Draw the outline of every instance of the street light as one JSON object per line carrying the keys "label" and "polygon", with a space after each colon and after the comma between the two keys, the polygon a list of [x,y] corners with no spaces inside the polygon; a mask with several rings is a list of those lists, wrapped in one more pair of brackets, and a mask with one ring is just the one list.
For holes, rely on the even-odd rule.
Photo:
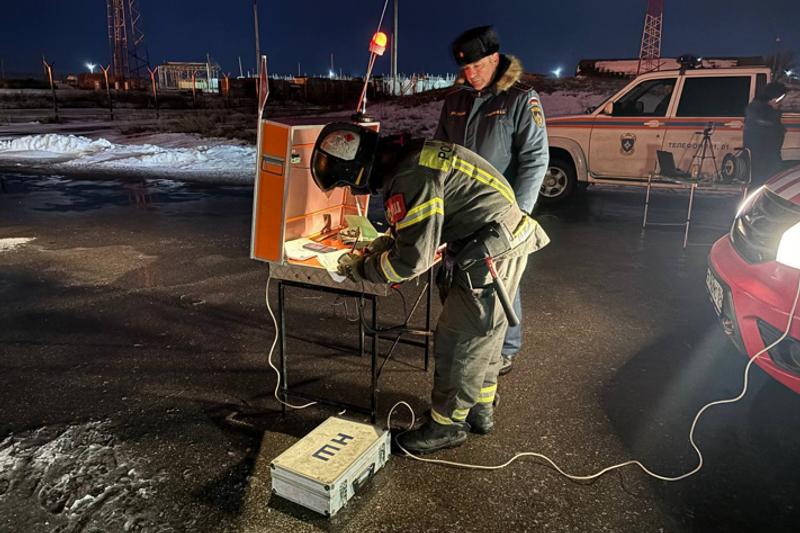
{"label": "street light", "polygon": [[94,68],[95,68],[99,65],[94,64],[90,62],[88,62],[84,65],[90,70],[90,73],[94,73]]}
{"label": "street light", "polygon": [[562,70],[562,67],[559,67],[551,71],[555,78],[560,78]]}

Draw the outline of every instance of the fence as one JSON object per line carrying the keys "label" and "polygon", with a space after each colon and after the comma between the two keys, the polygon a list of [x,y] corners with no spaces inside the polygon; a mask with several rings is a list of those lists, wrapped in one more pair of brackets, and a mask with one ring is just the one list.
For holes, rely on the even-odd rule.
{"label": "fence", "polygon": [[414,74],[410,76],[399,76],[395,81],[391,78],[375,79],[376,91],[382,94],[397,96],[402,96],[416,94],[423,92],[452,86],[456,78],[455,75],[437,76],[426,74]]}

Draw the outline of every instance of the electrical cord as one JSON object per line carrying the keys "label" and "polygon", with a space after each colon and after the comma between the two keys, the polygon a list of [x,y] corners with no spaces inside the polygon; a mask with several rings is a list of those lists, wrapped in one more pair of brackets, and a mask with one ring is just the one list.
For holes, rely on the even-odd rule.
{"label": "electrical cord", "polygon": [[[319,402],[311,402],[301,405],[295,405],[287,402],[281,399],[278,393],[281,383],[281,375],[280,371],[274,364],[272,359],[279,336],[277,320],[272,310],[269,298],[269,289],[271,278],[271,273],[269,271],[265,291],[265,301],[268,312],[273,322],[275,330],[275,336],[268,354],[268,362],[270,367],[275,371],[277,378],[276,384],[274,392],[274,396],[278,402],[292,409],[304,409],[317,404]],[[406,314],[406,301],[404,296],[400,290],[395,289],[402,299],[404,311],[406,318],[403,325],[372,332],[375,333],[394,331],[401,328],[405,329],[413,314],[421,301],[421,296],[419,297],[412,309],[410,314]],[[377,372],[377,377],[379,378],[385,366],[391,358],[402,337],[403,333],[401,332],[394,341]],[[342,298],[345,308],[345,317],[348,321],[357,321],[360,319],[365,328],[371,331],[363,315],[363,305],[356,304],[359,316],[352,320],[347,316],[347,298]],[[422,294],[426,292],[422,290]]]}
{"label": "electrical cord", "polygon": [[274,392],[274,396],[278,402],[292,409],[304,409],[317,404],[319,402],[312,402],[302,405],[295,405],[287,402],[281,399],[278,393],[281,383],[281,374],[279,369],[273,364],[272,357],[279,338],[279,334],[278,324],[270,304],[269,295],[269,289],[271,278],[271,270],[269,271],[265,291],[265,303],[270,316],[272,319],[275,330],[275,334],[273,342],[268,355],[268,362],[270,367],[275,371],[277,378]]}
{"label": "electrical cord", "polygon": [[544,454],[533,452],[519,452],[506,462],[499,465],[476,465],[444,460],[422,458],[411,453],[404,448],[397,441],[396,437],[405,433],[413,428],[416,420],[415,413],[409,404],[404,401],[397,402],[390,410],[387,416],[387,427],[391,428],[391,417],[398,406],[403,405],[411,412],[412,419],[409,428],[395,436],[395,444],[409,457],[420,462],[480,470],[497,470],[507,467],[521,457],[533,457],[543,460],[563,476],[576,481],[587,481],[595,479],[613,470],[633,465],[637,466],[646,474],[657,479],[669,482],[680,481],[697,473],[703,466],[703,456],[694,439],[694,433],[699,420],[706,410],[717,405],[736,403],[745,396],[748,388],[749,374],[751,368],[758,358],[776,346],[788,336],[797,310],[798,299],[800,299],[800,277],[796,292],[788,317],[788,322],[784,332],[778,339],[754,355],[748,362],[744,370],[742,391],[736,396],[728,399],[712,401],[701,408],[694,418],[689,433],[689,440],[698,458],[698,465],[690,471],[678,476],[663,476],[653,472],[637,460],[631,460],[604,468],[596,473],[585,475],[578,475],[569,473],[562,469],[552,460]]}

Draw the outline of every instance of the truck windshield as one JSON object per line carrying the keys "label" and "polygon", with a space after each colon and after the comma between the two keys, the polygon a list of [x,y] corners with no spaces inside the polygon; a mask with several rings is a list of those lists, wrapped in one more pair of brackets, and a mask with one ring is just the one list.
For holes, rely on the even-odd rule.
{"label": "truck windshield", "polygon": [[613,116],[655,116],[662,117],[666,114],[677,78],[668,78],[666,79],[648,80],[636,86],[614,103]]}

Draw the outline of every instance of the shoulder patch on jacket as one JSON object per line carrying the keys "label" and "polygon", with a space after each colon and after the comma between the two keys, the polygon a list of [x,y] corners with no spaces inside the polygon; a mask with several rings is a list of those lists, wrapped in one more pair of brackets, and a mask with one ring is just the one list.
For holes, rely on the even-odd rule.
{"label": "shoulder patch on jacket", "polygon": [[528,99],[528,106],[532,115],[533,120],[538,127],[542,127],[544,123],[544,117],[543,112],[539,98],[533,95]]}
{"label": "shoulder patch on jacket", "polygon": [[385,203],[385,207],[386,217],[390,225],[394,226],[406,216],[407,212],[403,195],[399,193],[388,198]]}

